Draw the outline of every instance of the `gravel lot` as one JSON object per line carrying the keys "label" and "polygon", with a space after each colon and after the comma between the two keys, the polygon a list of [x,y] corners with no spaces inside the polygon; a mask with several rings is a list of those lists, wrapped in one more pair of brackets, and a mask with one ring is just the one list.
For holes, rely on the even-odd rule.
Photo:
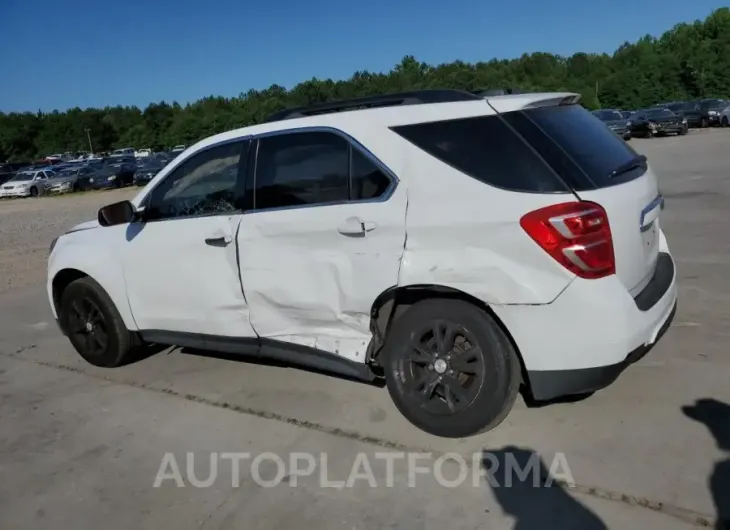
{"label": "gravel lot", "polygon": [[[693,131],[689,136],[631,141],[656,169],[668,204],[661,221],[678,266],[680,303],[674,325],[652,353],[624,373],[614,385],[583,401],[533,408],[519,401],[509,418],[493,432],[463,440],[434,439],[410,426],[397,412],[383,389],[284,367],[228,359],[201,352],[169,351],[116,370],[97,369],[85,364],[53,326],[45,293],[45,262],[50,240],[68,227],[93,217],[99,206],[133,196],[136,190],[0,202],[0,315],[0,528],[217,528],[418,528],[561,529],[599,530],[604,528],[662,530],[714,527],[718,513],[730,520],[730,283],[726,280],[730,261],[730,130]],[[556,454],[565,455],[577,487],[570,489],[472,487],[444,488],[426,480],[411,488],[401,473],[392,487],[371,488],[362,480],[353,488],[321,488],[315,477],[293,489],[289,479],[276,488],[261,488],[244,468],[242,487],[232,488],[229,473],[207,488],[152,485],[164,454],[172,451],[184,468],[186,451],[206,456],[211,451],[275,452],[284,456],[294,451],[327,452],[334,480],[347,478],[357,452],[419,451],[466,454],[515,452],[515,448],[539,455],[547,466]],[[704,398],[718,401],[699,414],[686,409]],[[384,477],[374,468],[380,487]]]}
{"label": "gravel lot", "polygon": [[46,269],[49,245],[53,239],[75,224],[94,218],[100,206],[134,197],[139,190],[133,187],[127,189],[73,194],[51,197],[0,200],[0,288],[0,293],[5,292],[42,281],[46,273]]}

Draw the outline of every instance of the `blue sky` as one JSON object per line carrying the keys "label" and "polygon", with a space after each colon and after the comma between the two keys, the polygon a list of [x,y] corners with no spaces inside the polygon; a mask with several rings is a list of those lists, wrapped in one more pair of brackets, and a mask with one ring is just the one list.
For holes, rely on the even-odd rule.
{"label": "blue sky", "polygon": [[726,0],[605,0],[601,3],[584,0],[492,0],[448,2],[429,0],[305,0],[251,0],[128,0],[122,3],[93,0],[0,0],[0,110],[5,112],[97,107],[115,104],[144,106],[153,101],[177,101],[183,104],[208,95],[235,96],[252,88],[261,89],[276,83],[288,88],[311,77],[344,79],[357,70],[387,71],[406,54],[432,64],[456,60],[473,61],[516,57],[525,52],[543,51],[566,55],[579,51],[611,52],[620,44],[648,34],[658,35],[680,22],[702,19]]}

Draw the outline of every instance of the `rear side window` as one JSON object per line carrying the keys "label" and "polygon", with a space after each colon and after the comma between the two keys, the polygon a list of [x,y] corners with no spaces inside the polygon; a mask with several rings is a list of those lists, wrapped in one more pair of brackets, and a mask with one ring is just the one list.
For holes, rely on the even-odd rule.
{"label": "rear side window", "polygon": [[579,105],[565,105],[535,108],[522,111],[503,114],[504,119],[520,133],[576,191],[595,189],[623,183],[639,177],[646,171],[646,167],[642,166],[615,177],[609,177],[614,170],[636,158],[637,154],[627,143],[605,126],[603,122]]}
{"label": "rear side window", "polygon": [[423,123],[393,127],[393,131],[437,159],[482,182],[500,188],[515,191],[538,193],[564,193],[569,191],[566,186],[525,141],[518,135],[498,116],[480,116],[471,118]]}

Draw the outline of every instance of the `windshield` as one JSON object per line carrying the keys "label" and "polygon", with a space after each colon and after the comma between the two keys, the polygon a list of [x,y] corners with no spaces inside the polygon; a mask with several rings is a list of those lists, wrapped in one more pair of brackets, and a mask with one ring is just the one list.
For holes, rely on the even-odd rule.
{"label": "windshield", "polygon": [[11,181],[28,181],[32,180],[35,174],[33,173],[20,173],[15,175],[16,176],[11,179]]}
{"label": "windshield", "polygon": [[702,101],[700,105],[702,109],[716,108],[721,107],[727,106],[728,102],[718,99],[708,100]]}
{"label": "windshield", "polygon": [[624,119],[620,112],[616,111],[606,110],[601,110],[599,111],[595,111],[595,115],[600,119],[604,121],[620,120]]}
{"label": "windshield", "polygon": [[663,109],[650,109],[644,112],[647,117],[652,118],[656,118],[672,116],[674,114],[670,110],[662,108]]}

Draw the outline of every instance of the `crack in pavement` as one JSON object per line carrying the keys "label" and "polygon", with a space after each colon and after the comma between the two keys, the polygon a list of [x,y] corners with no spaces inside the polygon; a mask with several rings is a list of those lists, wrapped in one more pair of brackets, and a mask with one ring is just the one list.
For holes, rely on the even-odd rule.
{"label": "crack in pavement", "polygon": [[[229,403],[182,392],[169,388],[158,388],[133,380],[122,380],[102,375],[90,373],[82,368],[74,367],[58,363],[24,358],[20,353],[35,348],[35,344],[20,348],[12,353],[5,353],[6,356],[16,360],[58,370],[74,373],[95,379],[130,387],[138,388],[150,392],[172,396],[214,407],[233,411],[238,413],[276,421],[302,428],[383,448],[425,453],[429,453],[437,457],[448,454],[441,451],[403,444],[398,442],[364,434],[357,431],[328,426],[320,423],[303,420],[277,413]],[[681,506],[605,489],[600,487],[576,484],[572,485],[557,479],[552,479],[553,484],[575,493],[661,513],[691,525],[713,529],[718,522],[714,516],[709,516]],[[470,458],[466,458],[467,462],[471,462]]]}

